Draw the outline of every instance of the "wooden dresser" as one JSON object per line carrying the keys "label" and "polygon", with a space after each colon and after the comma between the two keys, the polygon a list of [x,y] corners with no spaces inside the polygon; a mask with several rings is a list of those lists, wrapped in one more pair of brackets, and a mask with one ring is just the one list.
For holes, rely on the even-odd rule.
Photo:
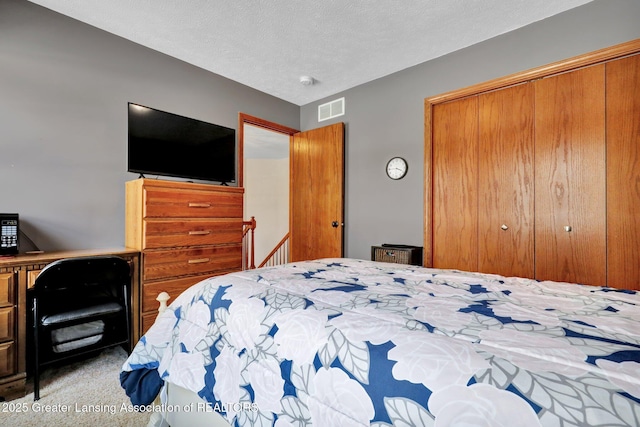
{"label": "wooden dresser", "polygon": [[[132,312],[136,312],[139,305],[138,273],[139,253],[136,249],[122,248],[110,249],[80,250],[49,252],[34,254],[21,254],[14,256],[0,258],[0,401],[14,399],[25,395],[25,390],[27,365],[26,358],[28,330],[28,314],[27,290],[33,286],[36,278],[41,270],[50,263],[61,259],[88,256],[115,255],[122,257],[130,263],[132,270],[131,299]],[[137,342],[139,336],[136,332],[139,328],[136,317],[132,321],[132,343]]]}
{"label": "wooden dresser", "polygon": [[208,277],[242,269],[243,188],[147,179],[143,179],[126,182],[126,217],[125,240],[127,246],[139,249],[142,253],[140,272],[140,334],[144,334],[155,320],[158,306],[156,299],[159,293],[165,291],[174,299],[186,288]]}

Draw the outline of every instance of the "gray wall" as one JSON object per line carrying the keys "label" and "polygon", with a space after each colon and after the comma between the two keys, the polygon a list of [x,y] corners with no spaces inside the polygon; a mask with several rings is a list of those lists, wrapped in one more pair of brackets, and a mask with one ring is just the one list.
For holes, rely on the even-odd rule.
{"label": "gray wall", "polygon": [[[307,130],[338,121],[346,122],[346,256],[369,259],[371,244],[392,243],[423,245],[423,214],[424,98],[539,66],[627,41],[640,38],[640,0],[598,0],[586,5],[428,62],[301,107],[301,130]],[[330,121],[317,123],[317,105],[345,96],[346,115]],[[387,161],[394,156],[402,156],[409,161],[409,172],[404,179],[395,182],[387,178],[384,170]]]}
{"label": "gray wall", "polygon": [[138,176],[126,172],[127,122],[127,102],[133,102],[237,129],[238,112],[243,112],[295,128],[299,128],[299,107],[128,41],[23,0],[0,0],[0,212],[19,212],[23,230],[44,250],[99,248],[124,245],[124,183]]}

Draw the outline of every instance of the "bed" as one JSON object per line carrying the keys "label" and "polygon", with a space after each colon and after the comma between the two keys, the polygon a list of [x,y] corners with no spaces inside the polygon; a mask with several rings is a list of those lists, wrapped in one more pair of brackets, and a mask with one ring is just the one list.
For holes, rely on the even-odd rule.
{"label": "bed", "polygon": [[[133,402],[169,424],[198,426],[198,419],[212,419],[235,426],[376,426],[640,426],[640,295],[632,291],[418,267],[351,259],[321,259],[229,274],[204,280],[179,296],[140,340],[122,368],[121,382]],[[159,392],[162,404],[151,403]]]}

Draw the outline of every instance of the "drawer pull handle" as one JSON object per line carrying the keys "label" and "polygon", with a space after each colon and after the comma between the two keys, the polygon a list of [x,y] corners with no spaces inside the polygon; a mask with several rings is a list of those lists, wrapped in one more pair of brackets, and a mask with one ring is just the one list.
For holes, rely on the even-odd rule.
{"label": "drawer pull handle", "polygon": [[189,265],[190,264],[194,264],[203,263],[209,262],[209,258],[200,258],[198,259],[192,259],[188,260]]}
{"label": "drawer pull handle", "polygon": [[189,208],[190,207],[197,208],[207,208],[211,207],[211,204],[209,203],[199,203],[192,202],[188,203]]}
{"label": "drawer pull handle", "polygon": [[206,235],[211,234],[211,231],[209,230],[198,230],[194,231],[189,231],[188,234],[191,235]]}
{"label": "drawer pull handle", "polygon": [[385,255],[386,253],[386,255],[391,257],[395,257],[395,253],[390,251],[386,251]]}

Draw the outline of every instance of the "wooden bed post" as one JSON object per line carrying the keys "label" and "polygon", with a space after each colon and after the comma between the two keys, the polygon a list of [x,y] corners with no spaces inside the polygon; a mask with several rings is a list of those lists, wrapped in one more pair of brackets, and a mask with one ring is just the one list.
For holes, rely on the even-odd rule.
{"label": "wooden bed post", "polygon": [[169,294],[168,293],[163,291],[158,295],[156,299],[160,304],[158,310],[158,316],[159,316],[166,310],[167,306],[167,302],[170,298]]}

